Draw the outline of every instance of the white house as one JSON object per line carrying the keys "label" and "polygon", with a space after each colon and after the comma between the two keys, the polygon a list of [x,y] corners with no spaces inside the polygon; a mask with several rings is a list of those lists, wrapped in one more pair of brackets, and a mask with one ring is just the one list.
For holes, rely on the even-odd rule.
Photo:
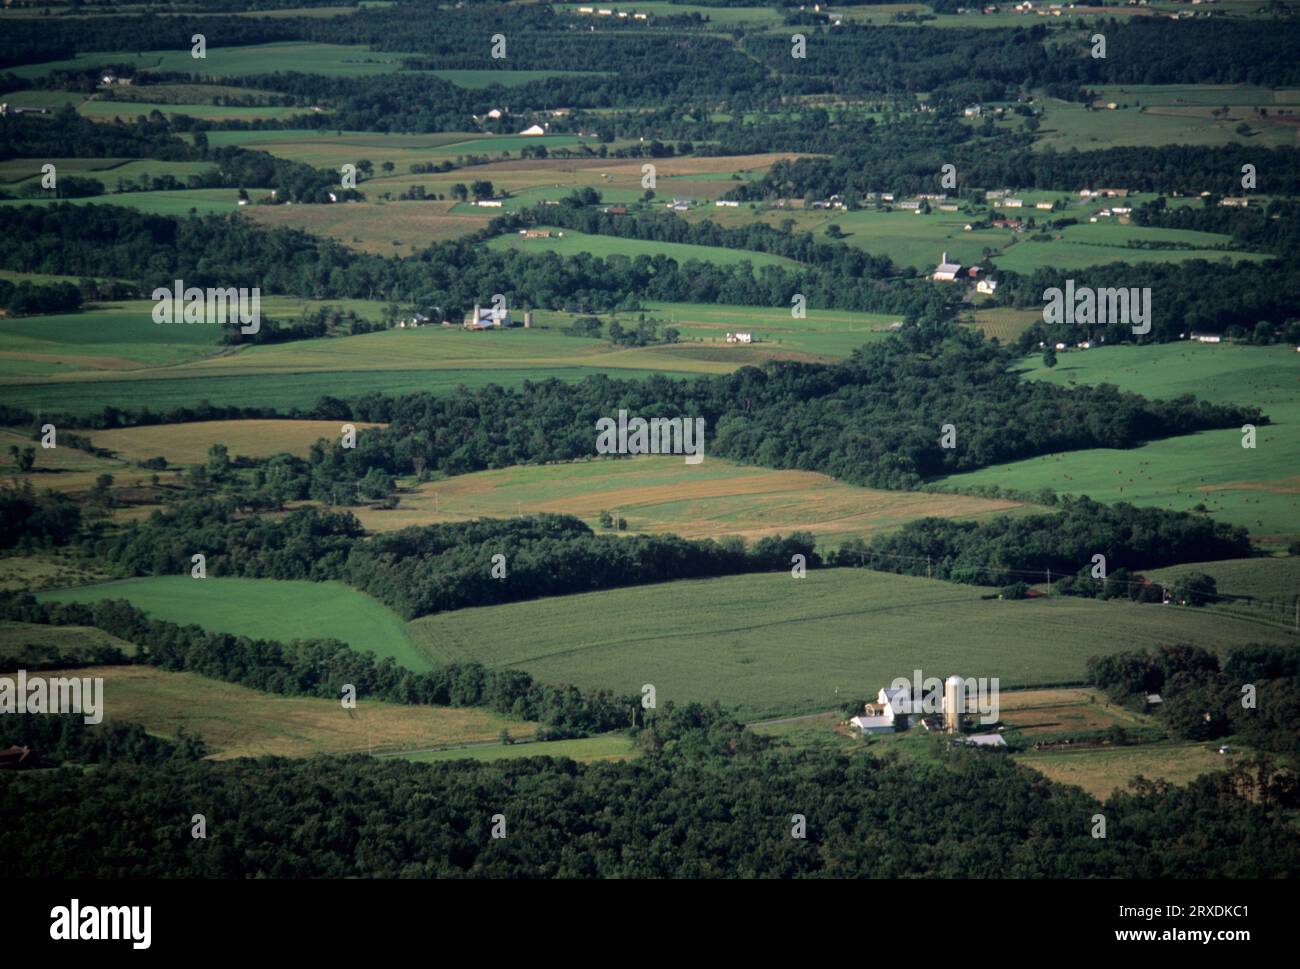
{"label": "white house", "polygon": [[1023,207],[1024,203],[1022,199],[1007,197],[1002,204],[1004,208],[1019,208]]}
{"label": "white house", "polygon": [[738,207],[741,203],[736,200],[718,200],[714,203],[716,207]]}
{"label": "white house", "polygon": [[978,281],[976,285],[976,290],[978,293],[990,295],[994,294],[998,286],[998,281],[986,278]]}
{"label": "white house", "polygon": [[726,343],[750,344],[753,340],[752,332],[728,332],[726,335]]}
{"label": "white house", "polygon": [[473,204],[480,207],[502,207],[504,199],[500,198],[493,198],[489,199],[484,199],[476,200]]}

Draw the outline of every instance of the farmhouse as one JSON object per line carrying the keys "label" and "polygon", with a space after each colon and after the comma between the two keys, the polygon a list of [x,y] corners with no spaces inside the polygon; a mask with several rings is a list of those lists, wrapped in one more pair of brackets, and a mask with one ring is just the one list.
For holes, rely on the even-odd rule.
{"label": "farmhouse", "polygon": [[739,207],[740,202],[736,200],[718,200],[714,203],[716,207]]}
{"label": "farmhouse", "polygon": [[29,746],[21,746],[13,745],[0,751],[0,770],[21,770],[35,767],[39,759]]}
{"label": "farmhouse", "polygon": [[932,275],[932,279],[936,281],[954,281],[957,277],[961,269],[960,263],[949,262],[946,250],[942,256],[942,261]]}
{"label": "farmhouse", "polygon": [[513,326],[509,309],[498,309],[494,307],[485,308],[476,303],[472,314],[464,320],[464,328],[472,330],[482,330]]}
{"label": "farmhouse", "polygon": [[976,285],[976,289],[978,293],[990,295],[994,294],[999,286],[996,280],[986,278],[978,281]]}
{"label": "farmhouse", "polygon": [[748,332],[728,332],[726,335],[726,342],[731,343],[748,344],[752,343],[753,339],[752,333]]}

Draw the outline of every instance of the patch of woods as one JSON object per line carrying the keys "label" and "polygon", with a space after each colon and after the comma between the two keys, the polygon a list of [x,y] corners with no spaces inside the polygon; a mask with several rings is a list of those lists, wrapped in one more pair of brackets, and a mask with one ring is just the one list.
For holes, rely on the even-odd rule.
{"label": "patch of woods", "polygon": [[[357,419],[390,423],[389,427],[359,434],[356,449],[322,448],[312,452],[313,473],[356,482],[376,467],[394,475],[409,473],[418,458],[428,470],[454,474],[526,464],[583,459],[593,455],[596,421],[625,408],[633,415],[706,419],[707,455],[770,468],[818,471],[850,483],[883,488],[915,488],[936,477],[1048,453],[1090,448],[1129,448],[1148,440],[1268,420],[1256,407],[1211,404],[1188,397],[1155,402],[1110,386],[1068,388],[1022,379],[1007,368],[1015,357],[971,332],[948,326],[917,326],[857,350],[847,362],[832,364],[774,362],[725,375],[681,381],[656,376],[643,380],[616,380],[597,375],[578,383],[538,382],[516,389],[466,389],[451,398],[417,394],[352,412]],[[955,427],[955,447],[940,446],[945,424]]]}
{"label": "patch of woods", "polygon": [[[847,541],[825,563],[834,567],[856,567],[977,584],[1001,586],[1019,582],[1043,582],[1058,576],[1053,591],[1060,594],[1107,598],[1121,594],[1132,598],[1132,590],[1144,588],[1140,580],[1113,564],[1140,561],[1145,568],[1250,556],[1251,548],[1246,528],[1216,522],[1208,517],[1120,503],[1110,506],[1085,498],[1062,498],[1057,513],[1019,517],[999,516],[984,523],[931,517],[909,522],[895,533]],[[1099,554],[1112,564],[1111,582],[1091,578],[1093,556]],[[1187,595],[1202,603],[1200,584],[1188,587]],[[1163,589],[1155,599],[1138,596],[1138,601],[1163,601]]]}
{"label": "patch of woods", "polygon": [[[813,567],[820,562],[808,533],[764,537],[747,546],[743,539],[689,540],[670,535],[600,536],[572,516],[547,515],[412,527],[367,538],[351,513],[301,509],[283,517],[238,516],[215,501],[189,502],[101,539],[89,547],[96,559],[125,575],[187,574],[193,553],[204,553],[208,575],[276,579],[341,580],[375,597],[407,619],[447,610],[673,580],[788,569],[793,555],[802,554]],[[505,555],[505,579],[491,579],[494,555]]]}
{"label": "patch of woods", "polygon": [[[34,825],[20,838],[0,839],[0,866],[13,877],[89,877],[672,878],[700,877],[1175,878],[1286,877],[1300,865],[1300,845],[1280,818],[1285,806],[1254,780],[1267,767],[1235,766],[1230,773],[1200,777],[1183,789],[1145,780],[1101,803],[1079,789],[1055,784],[1008,759],[946,748],[935,763],[776,747],[711,707],[665,705],[638,734],[639,759],[587,765],[545,756],[490,762],[425,763],[348,757],[217,762],[176,758],[159,762],[107,763],[89,772],[76,765],[32,776],[0,775],[0,817],[58,817],[59,825]],[[240,823],[212,824],[204,842],[191,838],[191,810],[196,798]],[[130,838],[108,836],[66,851],[67,831],[130,832]],[[1107,838],[1086,836],[1099,809],[1108,818]],[[806,816],[806,839],[791,838],[791,813]],[[493,838],[494,814],[504,814],[507,838]],[[402,851],[371,851],[373,845],[402,845]]]}
{"label": "patch of woods", "polygon": [[[1286,755],[1293,760],[1300,755],[1300,655],[1294,647],[1247,645],[1229,651],[1222,658],[1197,646],[1173,645],[1147,651],[1118,653],[1088,659],[1088,681],[1104,690],[1115,701],[1137,710],[1149,709],[1175,735],[1193,741],[1214,741],[1230,739],[1257,750]],[[1161,702],[1152,706],[1147,697],[1159,696]]]}

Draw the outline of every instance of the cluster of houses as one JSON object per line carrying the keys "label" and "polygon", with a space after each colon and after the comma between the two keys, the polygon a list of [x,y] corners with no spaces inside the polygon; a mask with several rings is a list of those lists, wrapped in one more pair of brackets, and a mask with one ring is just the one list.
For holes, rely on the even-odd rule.
{"label": "cluster of houses", "polygon": [[[483,330],[509,328],[516,325],[509,309],[492,307],[484,308],[479,304],[475,304],[473,312],[465,316],[462,326],[468,330]],[[397,329],[413,329],[434,324],[432,319],[423,313],[415,312],[411,317],[399,320],[396,324]],[[522,315],[522,327],[531,328],[534,320],[533,311],[525,311]],[[439,324],[445,328],[453,325],[451,321],[445,319]]]}
{"label": "cluster of houses", "polygon": [[623,20],[648,21],[648,14],[639,12],[616,11],[611,8],[597,8],[584,6],[578,8],[579,15],[589,15],[609,17]]}

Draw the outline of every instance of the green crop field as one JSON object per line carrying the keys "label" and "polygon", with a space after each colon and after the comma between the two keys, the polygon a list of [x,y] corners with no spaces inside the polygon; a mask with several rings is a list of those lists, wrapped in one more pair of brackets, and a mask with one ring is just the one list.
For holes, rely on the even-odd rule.
{"label": "green crop field", "polygon": [[1262,557],[1216,562],[1190,563],[1145,573],[1150,580],[1173,586],[1179,577],[1191,572],[1206,573],[1216,580],[1216,600],[1206,607],[1263,622],[1286,625],[1300,631],[1300,615],[1296,612],[1300,599],[1300,556],[1280,557]]}
{"label": "green crop field", "polygon": [[1201,610],[1066,598],[1007,601],[981,599],[983,588],[860,570],[814,570],[802,581],[784,573],[686,581],[458,611],[414,620],[409,626],[416,647],[436,661],[478,660],[492,667],[524,669],[545,682],[566,682],[636,694],[645,683],[655,685],[658,703],[721,700],[749,719],[824,710],[867,695],[916,669],[941,678],[950,675],[998,677],[1003,688],[1083,680],[1087,656],[1182,642],[1218,649],[1250,642],[1296,643],[1295,635]]}
{"label": "green crop field", "polygon": [[[2,205],[61,204],[67,202],[80,205],[91,204],[123,206],[149,214],[176,216],[184,216],[192,212],[201,215],[230,213],[240,210],[237,190],[232,188],[213,188],[209,189],[186,189],[171,191],[129,192],[70,199],[47,197],[0,201]],[[251,200],[256,201],[269,195],[269,189],[252,189],[247,191]],[[112,189],[116,181],[110,179],[104,187]],[[101,173],[90,172],[89,177],[99,177]]]}
{"label": "green crop field", "polygon": [[1232,402],[1260,406],[1274,423],[1257,427],[1256,448],[1242,448],[1243,434],[1239,429],[1216,430],[1154,442],[1129,450],[1097,449],[1054,454],[947,477],[942,482],[957,489],[997,485],[1032,491],[1047,487],[1060,493],[1083,494],[1104,502],[1124,501],[1176,510],[1190,510],[1202,506],[1217,519],[1247,527],[1254,538],[1281,544],[1300,538],[1300,357],[1291,346],[1257,347],[1182,343],[1101,348],[1060,354],[1058,365],[1049,373],[1035,357],[1023,361],[1029,377],[1066,385],[1110,383],[1155,400],[1189,394],[1214,402]]}
{"label": "green crop field", "polygon": [[583,253],[602,257],[621,256],[633,259],[639,256],[662,256],[676,260],[679,264],[692,260],[732,266],[746,260],[756,268],[770,265],[788,267],[798,266],[793,260],[764,253],[690,244],[658,242],[599,235],[592,235],[572,230],[552,230],[553,233],[563,233],[549,238],[526,238],[517,234],[503,235],[490,240],[487,244],[492,249],[512,249],[527,253],[553,252],[566,257]]}
{"label": "green crop field", "polygon": [[[1201,104],[1191,104],[1193,86],[1179,86],[1174,90],[1181,93],[1158,94],[1155,88],[1131,88],[1134,92],[1145,90],[1147,94],[1122,94],[1119,88],[1103,88],[1112,92],[1099,98],[1100,110],[1089,110],[1082,104],[1046,99],[1044,116],[1034,144],[1036,150],[1046,149],[1087,151],[1113,147],[1155,146],[1171,144],[1218,146],[1233,144],[1270,147],[1292,146],[1296,144],[1296,129],[1273,118],[1257,116],[1252,107],[1240,104],[1223,117],[1211,116],[1211,111],[1225,104],[1231,107],[1235,99],[1224,100],[1223,91],[1212,88],[1200,96]],[[1147,97],[1166,102],[1188,95],[1186,106],[1159,106],[1148,109],[1138,108],[1137,102],[1148,105]],[[1249,97],[1250,89],[1244,89],[1250,105],[1268,106],[1275,103],[1271,92],[1261,92],[1253,102]],[[1244,123],[1250,126],[1249,134],[1239,134],[1236,129]],[[1113,110],[1104,109],[1107,102],[1128,106]]]}
{"label": "green crop field", "polygon": [[561,70],[490,70],[458,69],[460,70],[435,70],[428,72],[459,87],[476,90],[498,85],[505,87],[514,87],[552,77],[599,77],[604,75],[600,72]]}
{"label": "green crop field", "polygon": [[285,641],[312,638],[337,638],[360,651],[372,651],[380,658],[392,656],[398,663],[418,671],[429,668],[428,660],[413,648],[400,619],[378,601],[341,583],[210,577],[198,580],[187,575],[136,578],[71,589],[40,592],[39,598],[64,602],[91,602],[107,599],[126,599],[152,617],[182,625],[195,624],[212,631]]}
{"label": "green crop field", "polygon": [[[106,191],[113,192],[121,179],[130,183],[143,176],[154,178],[170,175],[183,183],[190,175],[200,175],[214,170],[215,166],[207,162],[179,162],[150,159],[101,158],[91,159],[67,158],[16,158],[0,162],[0,180],[10,191],[20,188],[26,183],[39,183],[42,166],[47,163],[56,165],[56,174],[69,174],[96,179],[104,185]],[[130,204],[124,201],[99,199],[112,204]]]}
{"label": "green crop field", "polygon": [[176,49],[134,52],[87,52],[70,59],[14,67],[11,72],[21,78],[39,78],[54,70],[79,70],[117,65],[131,65],[138,71],[193,74],[202,77],[236,77],[244,75],[267,74],[291,68],[297,72],[336,77],[367,76],[391,73],[401,69],[408,55],[374,51],[363,45],[344,45],[298,42],[286,42],[256,45],[223,47],[208,46],[205,58],[193,58],[189,44],[179,45]]}
{"label": "green crop field", "polygon": [[[561,757],[584,763],[630,759],[636,753],[633,741],[624,734],[606,734],[593,737],[567,740],[488,745],[421,752],[400,755],[403,759],[421,762],[438,762],[462,760],[485,762],[540,756]],[[514,736],[519,733],[512,729]]]}
{"label": "green crop field", "polygon": [[598,530],[601,511],[618,512],[631,532],[665,532],[692,538],[717,538],[730,535],[754,539],[768,534],[810,531],[824,548],[836,548],[843,540],[894,529],[908,521],[930,515],[966,519],[1028,509],[1019,503],[962,496],[868,489],[847,485],[823,474],[742,466],[707,456],[700,465],[686,465],[681,457],[653,456],[516,467],[475,473],[417,485],[402,495],[397,510],[358,509],[356,513],[367,529],[383,531],[432,522],[543,513],[574,514]]}
{"label": "green crop field", "polygon": [[[1028,237],[994,258],[998,268],[1029,274],[1040,268],[1058,268],[1077,269],[1117,262],[1136,264],[1156,262],[1175,263],[1196,259],[1239,261],[1263,261],[1270,258],[1269,254],[1232,250],[1229,235],[1098,222],[1094,224],[1075,225],[1051,231],[1052,238],[1043,242]],[[1138,242],[1148,246],[1171,245],[1179,248],[1138,248]]]}
{"label": "green crop field", "polygon": [[78,112],[85,117],[98,121],[111,121],[134,122],[140,115],[147,116],[155,110],[166,116],[182,115],[212,121],[244,120],[249,121],[268,119],[278,120],[300,114],[309,113],[310,108],[267,105],[246,106],[203,104],[183,104],[159,102],[113,101],[95,99],[82,102],[78,107]]}
{"label": "green crop field", "polygon": [[[805,319],[795,319],[790,309],[716,304],[664,303],[650,302],[644,307],[647,317],[658,319],[680,330],[686,338],[720,344],[719,349],[728,349],[724,334],[734,331],[751,332],[757,342],[746,349],[764,352],[794,351],[832,358],[845,358],[863,344],[887,338],[891,324],[901,319],[895,315],[807,308]],[[730,349],[744,349],[731,344]]]}
{"label": "green crop field", "polygon": [[[462,155],[500,155],[506,152],[516,153],[525,146],[546,146],[549,151],[557,148],[574,147],[595,139],[581,139],[573,135],[524,136],[453,132],[422,134],[386,134],[371,132],[336,132],[327,130],[280,129],[276,130],[218,131],[209,133],[209,144],[214,147],[233,145],[264,151],[276,156],[322,168],[339,168],[342,164],[371,160],[377,172],[385,161],[391,162],[400,170],[407,170],[410,164],[451,161]],[[457,181],[465,181],[463,172]],[[364,189],[365,181],[357,183]],[[473,177],[479,177],[477,168]]]}

